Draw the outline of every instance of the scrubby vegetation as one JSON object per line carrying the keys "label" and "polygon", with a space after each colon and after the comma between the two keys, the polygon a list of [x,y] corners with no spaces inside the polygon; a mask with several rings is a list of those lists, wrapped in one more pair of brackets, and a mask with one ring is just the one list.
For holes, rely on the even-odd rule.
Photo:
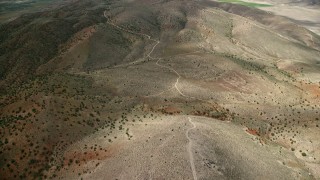
{"label": "scrubby vegetation", "polygon": [[[164,126],[166,136],[172,138],[186,134],[188,117],[209,120],[218,124],[239,134],[238,130],[255,143],[264,146],[276,147],[281,146],[276,158],[281,158],[282,147],[303,161],[307,159],[312,163],[319,163],[315,147],[318,141],[313,132],[319,131],[320,83],[314,73],[319,68],[314,64],[319,52],[299,41],[305,34],[295,34],[299,42],[288,42],[272,28],[245,17],[238,17],[246,7],[227,5],[223,3],[187,1],[138,2],[99,1],[76,1],[48,10],[24,15],[0,26],[0,83],[2,92],[0,98],[0,173],[3,179],[41,179],[62,178],[70,172],[80,178],[85,174],[89,174],[107,158],[111,158],[118,151],[117,147],[130,142],[138,142],[133,131],[136,126],[148,128],[153,122],[157,126],[157,121],[165,121],[167,126],[159,125],[159,132]],[[266,49],[263,42],[246,40],[247,33],[258,41],[261,33],[284,48],[271,47]],[[215,162],[205,158],[205,166],[210,167],[216,166],[224,174],[232,174],[233,170],[220,168],[224,166],[225,161]],[[235,157],[220,150],[218,140],[216,148],[205,148],[224,158]],[[298,51],[307,56],[293,61],[290,52]],[[264,13],[248,8],[249,12],[264,17]],[[155,144],[161,141],[161,147],[166,147],[165,140],[160,137]],[[258,6],[257,4],[234,1],[247,6]],[[200,135],[196,127],[190,135]],[[211,138],[219,137],[219,132],[214,132]],[[234,169],[242,169],[241,165],[236,165]],[[177,127],[172,121],[179,120]],[[145,137],[148,144],[151,137]],[[227,12],[233,10],[237,15]],[[139,129],[142,135],[145,129]],[[199,128],[204,128],[198,121]],[[199,142],[202,146],[206,142]],[[249,157],[254,160],[258,157]]]}

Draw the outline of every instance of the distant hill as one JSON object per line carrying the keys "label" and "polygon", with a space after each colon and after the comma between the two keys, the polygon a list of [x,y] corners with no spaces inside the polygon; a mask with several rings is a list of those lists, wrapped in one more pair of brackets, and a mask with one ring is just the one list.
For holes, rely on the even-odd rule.
{"label": "distant hill", "polygon": [[315,5],[320,4],[320,0],[265,0],[262,2],[270,2],[274,4],[278,4],[289,3],[305,3],[311,5]]}

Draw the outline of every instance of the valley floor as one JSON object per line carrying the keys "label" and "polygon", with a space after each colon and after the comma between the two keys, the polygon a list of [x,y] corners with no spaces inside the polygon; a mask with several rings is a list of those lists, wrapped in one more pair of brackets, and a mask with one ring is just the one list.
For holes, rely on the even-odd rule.
{"label": "valley floor", "polygon": [[320,35],[320,5],[311,5],[307,3],[284,3],[265,0],[264,1],[256,0],[243,0],[246,2],[262,3],[266,3],[271,5],[273,6],[265,7],[257,7],[260,9],[270,12],[274,13],[274,14],[286,17],[290,19],[299,25],[300,25],[319,35]]}

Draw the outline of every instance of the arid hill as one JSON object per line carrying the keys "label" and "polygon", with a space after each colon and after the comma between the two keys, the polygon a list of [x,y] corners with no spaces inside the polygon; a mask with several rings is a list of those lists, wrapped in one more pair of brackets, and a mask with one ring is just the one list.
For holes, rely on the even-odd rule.
{"label": "arid hill", "polygon": [[25,13],[0,25],[0,179],[193,179],[320,179],[320,173],[320,114],[320,37],[289,19],[255,8],[234,4],[211,1],[173,0],[144,0],[122,1],[102,0],[86,1],[82,0],[53,4],[42,10]]}

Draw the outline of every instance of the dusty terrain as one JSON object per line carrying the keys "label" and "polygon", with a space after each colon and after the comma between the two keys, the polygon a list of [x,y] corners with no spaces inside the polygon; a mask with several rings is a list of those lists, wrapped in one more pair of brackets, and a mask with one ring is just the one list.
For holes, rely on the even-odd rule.
{"label": "dusty terrain", "polygon": [[320,114],[320,37],[290,20],[255,8],[211,1],[108,1],[98,0],[94,1],[72,1],[63,6],[17,18],[0,26],[0,65],[1,89],[0,104],[0,174],[2,179],[185,179],[320,179],[320,173]]}
{"label": "dusty terrain", "polygon": [[320,35],[320,1],[306,1],[308,0],[302,1],[283,0],[278,1],[270,0],[245,0],[243,1],[248,2],[261,3],[270,4],[270,6],[266,7],[259,7],[260,9],[273,13],[277,15],[283,16],[288,18],[295,22],[296,24],[300,25],[317,34]]}

